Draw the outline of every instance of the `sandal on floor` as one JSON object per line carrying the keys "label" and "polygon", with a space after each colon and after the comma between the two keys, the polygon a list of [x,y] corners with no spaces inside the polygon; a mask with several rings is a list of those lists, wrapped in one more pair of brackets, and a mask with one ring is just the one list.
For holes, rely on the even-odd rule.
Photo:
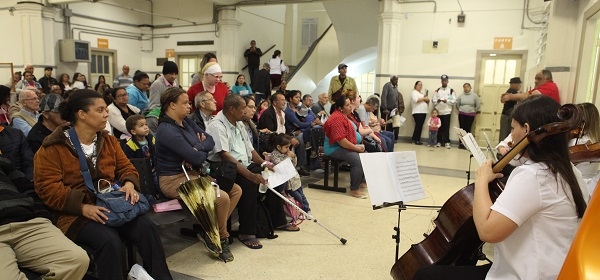
{"label": "sandal on floor", "polygon": [[300,228],[297,226],[289,223],[285,225],[280,227],[277,227],[276,230],[290,231],[294,232],[296,231],[300,231]]}
{"label": "sandal on floor", "polygon": [[[263,246],[256,237],[252,236],[254,237],[249,237],[242,239],[243,238],[238,238],[240,242],[241,242],[246,246],[251,249],[261,249]],[[255,244],[252,243],[257,243],[257,245]]]}

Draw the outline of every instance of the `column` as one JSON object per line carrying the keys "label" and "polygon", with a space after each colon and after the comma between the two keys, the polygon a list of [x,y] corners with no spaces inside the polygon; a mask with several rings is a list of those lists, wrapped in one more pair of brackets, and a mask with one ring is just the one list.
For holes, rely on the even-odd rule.
{"label": "column", "polygon": [[[29,63],[33,64],[35,68],[40,68],[40,66],[47,65],[45,52],[38,51],[48,45],[45,39],[45,32],[53,32],[52,25],[48,25],[47,30],[44,26],[44,21],[42,17],[43,5],[39,3],[29,2],[19,2],[15,7],[16,9],[15,14],[18,27],[15,31],[19,33],[21,38],[22,54],[21,64]],[[37,71],[36,74],[41,77],[41,72]],[[54,55],[53,50],[51,55]]]}
{"label": "column", "polygon": [[391,76],[399,73],[399,53],[401,34],[400,35],[401,25],[401,5],[395,0],[382,0],[380,3],[380,14],[377,18],[379,23],[378,38],[378,55],[376,73],[376,79],[375,92],[381,93],[384,84],[388,82]]}
{"label": "column", "polygon": [[243,55],[243,51],[240,47],[238,36],[239,30],[242,23],[237,20],[237,11],[235,7],[231,6],[219,7],[218,21],[220,44],[220,49],[217,55],[219,63],[223,72],[223,82],[228,82],[232,86],[235,82],[237,76],[241,69],[238,64],[239,57]]}

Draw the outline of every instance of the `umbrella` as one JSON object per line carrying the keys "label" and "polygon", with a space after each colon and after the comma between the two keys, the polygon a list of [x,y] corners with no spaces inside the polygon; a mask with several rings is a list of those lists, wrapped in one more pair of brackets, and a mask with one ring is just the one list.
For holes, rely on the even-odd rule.
{"label": "umbrella", "polygon": [[206,233],[210,240],[215,246],[218,253],[222,252],[216,212],[216,195],[211,178],[207,176],[205,177],[201,176],[198,178],[191,181],[184,167],[183,169],[188,181],[181,184],[177,190],[181,198],[197,220],[202,228]]}

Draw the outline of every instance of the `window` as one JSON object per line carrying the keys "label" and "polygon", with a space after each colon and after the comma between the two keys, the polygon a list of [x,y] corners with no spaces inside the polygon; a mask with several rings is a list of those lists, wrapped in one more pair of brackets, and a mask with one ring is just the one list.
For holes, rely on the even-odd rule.
{"label": "window", "polygon": [[317,36],[318,18],[304,18],[306,19],[302,19],[302,47],[310,47],[312,44],[317,38]]}

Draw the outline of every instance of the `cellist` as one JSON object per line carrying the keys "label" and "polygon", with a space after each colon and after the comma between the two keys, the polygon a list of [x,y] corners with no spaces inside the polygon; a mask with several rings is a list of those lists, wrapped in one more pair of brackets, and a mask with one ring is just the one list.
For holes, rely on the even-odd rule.
{"label": "cellist", "polygon": [[[569,161],[567,132],[547,136],[538,143],[531,143],[521,151],[521,156],[526,159],[525,163],[512,171],[504,190],[493,204],[490,198],[488,183],[503,176],[492,171],[491,161],[481,166],[477,171],[474,195],[473,218],[480,239],[485,242],[494,243],[494,264],[479,266],[427,266],[418,271],[413,279],[556,279],[572,242],[586,208],[588,194],[580,172]],[[531,131],[546,124],[560,121],[557,115],[560,105],[548,96],[538,95],[528,98],[517,104],[512,113],[512,138],[516,141],[524,138]]]}

